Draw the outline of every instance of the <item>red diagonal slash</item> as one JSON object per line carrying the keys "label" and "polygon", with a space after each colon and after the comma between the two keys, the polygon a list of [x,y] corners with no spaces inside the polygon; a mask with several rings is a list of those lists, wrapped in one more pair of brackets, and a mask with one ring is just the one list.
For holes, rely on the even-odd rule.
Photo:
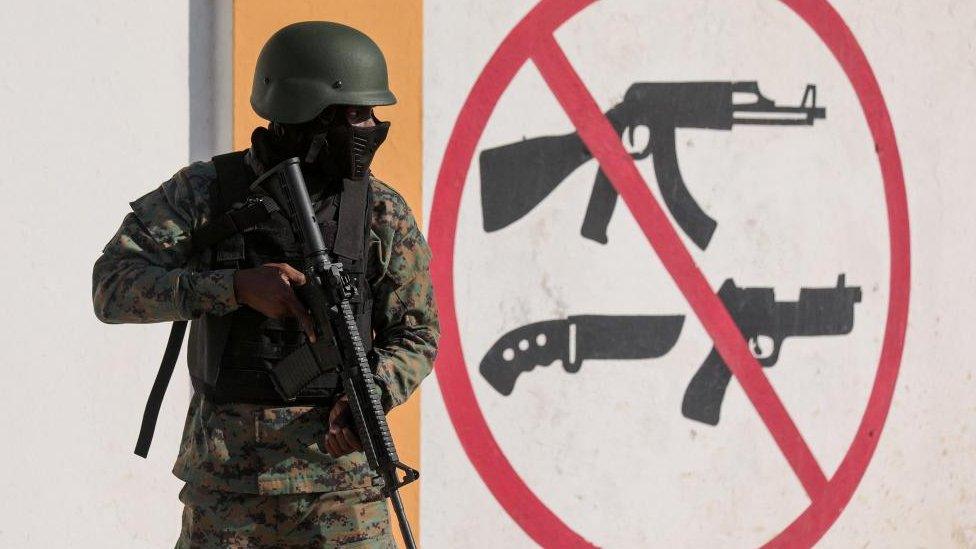
{"label": "red diagonal slash", "polygon": [[730,315],[699,269],[665,214],[650,191],[612,126],[606,118],[552,35],[539,41],[531,57],[586,145],[631,211],[648,240],[711,337],[717,350],[746,393],[811,499],[815,499],[825,488],[827,479],[808,446],[756,360],[752,355]]}

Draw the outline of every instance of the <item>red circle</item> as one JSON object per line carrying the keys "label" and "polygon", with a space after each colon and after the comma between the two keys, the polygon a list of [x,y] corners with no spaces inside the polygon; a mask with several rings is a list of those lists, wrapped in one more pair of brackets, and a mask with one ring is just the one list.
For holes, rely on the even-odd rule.
{"label": "red circle", "polygon": [[[463,357],[454,299],[453,276],[454,244],[460,199],[475,148],[499,98],[534,50],[536,41],[549,38],[558,27],[595,0],[541,0],[507,35],[486,65],[464,103],[448,143],[435,188],[430,219],[429,239],[435,258],[431,268],[439,307],[442,330],[439,355],[435,369],[448,413],[465,452],[490,491],[508,513],[536,543],[548,546],[592,546],[555,515],[522,480],[498,446],[477,402]],[[874,452],[890,406],[903,350],[909,299],[910,259],[908,216],[902,166],[889,114],[876,78],[860,46],[842,18],[826,0],[781,0],[815,31],[841,65],[856,92],[872,134],[879,159],[887,207],[890,253],[890,291],[885,333],[875,380],[860,426],[844,459],[821,493],[813,498],[809,506],[766,546],[811,546],[824,535],[846,506],[863,475]]]}

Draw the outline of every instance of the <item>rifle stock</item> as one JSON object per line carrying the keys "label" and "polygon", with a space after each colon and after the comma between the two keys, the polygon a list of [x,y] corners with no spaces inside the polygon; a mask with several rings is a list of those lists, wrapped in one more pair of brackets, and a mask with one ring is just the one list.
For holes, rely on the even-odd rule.
{"label": "rifle stock", "polygon": [[483,225],[486,232],[492,232],[503,228],[526,215],[541,202],[568,176],[592,157],[576,132],[564,135],[533,138],[483,151],[479,157],[481,180],[481,197],[483,212]]}

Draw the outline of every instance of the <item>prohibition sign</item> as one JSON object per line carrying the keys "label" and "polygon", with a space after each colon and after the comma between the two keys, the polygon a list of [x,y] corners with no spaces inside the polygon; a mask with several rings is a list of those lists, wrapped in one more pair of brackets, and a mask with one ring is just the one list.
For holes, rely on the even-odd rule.
{"label": "prohibition sign", "polygon": [[453,289],[453,259],[460,198],[475,148],[499,98],[525,62],[532,60],[583,140],[628,207],[651,246],[694,311],[780,449],[812,502],[798,517],[765,546],[812,546],[830,528],[852,497],[873,454],[890,406],[904,343],[909,299],[910,259],[908,217],[903,172],[891,121],[877,80],[856,38],[827,0],[780,0],[812,28],[839,62],[858,96],[874,141],[882,174],[889,230],[890,264],[890,289],[885,331],[875,382],[856,434],[836,473],[828,479],[721,302],[704,277],[622,145],[619,138],[556,41],[553,32],[595,0],[541,0],[507,35],[478,77],[461,110],[449,140],[434,191],[429,238],[435,259],[431,267],[440,311],[442,336],[436,372],[448,413],[467,456],[497,501],[534,541],[545,546],[593,546],[555,515],[521,479],[495,440],[475,396],[462,353]]}

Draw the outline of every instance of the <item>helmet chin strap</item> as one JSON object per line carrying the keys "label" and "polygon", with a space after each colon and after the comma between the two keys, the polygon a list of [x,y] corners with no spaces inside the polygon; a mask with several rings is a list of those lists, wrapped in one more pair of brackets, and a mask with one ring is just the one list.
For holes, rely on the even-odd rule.
{"label": "helmet chin strap", "polygon": [[315,164],[315,163],[323,149],[323,148],[328,149],[328,136],[326,132],[315,134],[313,137],[304,160],[305,163],[311,165]]}

